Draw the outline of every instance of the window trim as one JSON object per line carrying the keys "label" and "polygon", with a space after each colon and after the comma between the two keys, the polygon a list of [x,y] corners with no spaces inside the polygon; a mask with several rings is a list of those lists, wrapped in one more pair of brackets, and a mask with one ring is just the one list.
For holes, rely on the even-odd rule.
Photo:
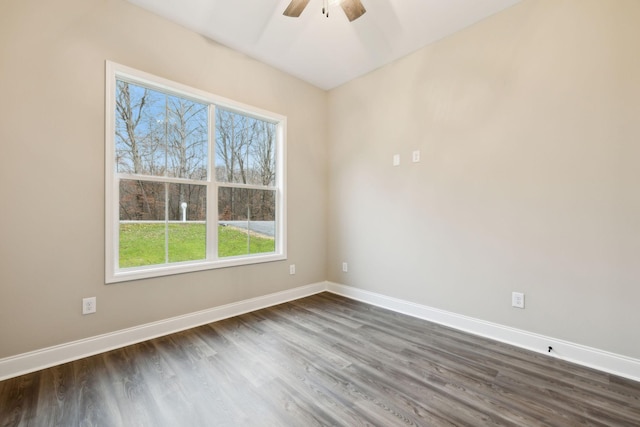
{"label": "window trim", "polygon": [[[286,141],[287,117],[219,96],[110,61],[106,61],[105,90],[105,284],[206,270],[287,260],[287,225],[286,174],[287,168]],[[116,173],[115,150],[115,107],[116,83],[118,79],[145,86],[195,101],[209,104],[209,137],[208,143],[209,155],[207,180],[203,180],[202,184],[207,186],[207,259],[201,260],[118,269],[117,262],[119,255],[119,199],[118,176],[125,175]],[[274,186],[276,198],[275,241],[275,252],[218,258],[217,254],[218,202],[218,187],[230,184],[222,182],[218,183],[215,178],[215,107],[230,109],[257,119],[268,121],[276,124],[276,181]],[[146,181],[154,179],[146,175],[126,175]],[[173,181],[177,178],[162,177],[161,182]],[[256,186],[239,184],[241,187],[251,188]]]}

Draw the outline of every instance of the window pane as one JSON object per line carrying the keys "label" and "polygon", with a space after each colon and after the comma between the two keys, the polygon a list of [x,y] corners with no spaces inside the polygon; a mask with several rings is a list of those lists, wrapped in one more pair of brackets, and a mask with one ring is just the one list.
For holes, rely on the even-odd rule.
{"label": "window pane", "polygon": [[249,253],[249,242],[247,204],[247,189],[220,187],[218,193],[218,256],[223,257],[242,255]]}
{"label": "window pane", "polygon": [[117,172],[154,175],[164,175],[165,153],[164,111],[164,95],[146,88],[122,81],[117,81],[116,90],[115,123],[116,159]]}
{"label": "window pane", "polygon": [[203,180],[207,178],[208,137],[207,131],[208,121],[208,106],[186,99],[170,95],[122,81],[117,81],[116,90],[116,163],[118,172],[141,174],[156,176],[168,176]]}
{"label": "window pane", "polygon": [[120,253],[119,266],[123,268],[186,261],[201,260],[206,258],[206,185],[170,184],[129,180],[120,180]]}
{"label": "window pane", "polygon": [[119,252],[119,267],[122,268],[161,264],[165,262],[165,184],[159,183],[129,180],[120,180],[120,201]]}
{"label": "window pane", "polygon": [[206,186],[202,185],[174,184],[168,184],[168,262],[175,262],[201,260],[206,258]]}
{"label": "window pane", "polygon": [[250,248],[249,253],[266,253],[275,251],[275,195],[275,191],[269,190],[248,190],[249,194],[249,210],[250,216],[249,220],[250,240]]}
{"label": "window pane", "polygon": [[276,125],[222,108],[216,108],[216,179],[221,182],[261,185],[275,185],[275,138]]}
{"label": "window pane", "polygon": [[223,257],[275,252],[275,191],[221,187],[218,192],[219,227],[218,242],[218,256]]}

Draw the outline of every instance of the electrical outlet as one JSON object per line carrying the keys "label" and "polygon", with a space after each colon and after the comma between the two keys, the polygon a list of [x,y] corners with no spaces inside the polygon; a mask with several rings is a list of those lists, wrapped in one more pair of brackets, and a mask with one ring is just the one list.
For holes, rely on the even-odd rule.
{"label": "electrical outlet", "polygon": [[393,154],[393,166],[399,166],[400,164],[400,156],[399,154],[395,154],[394,156]]}
{"label": "electrical outlet", "polygon": [[342,271],[346,273],[347,271],[348,273],[348,266],[347,262],[343,262],[342,265]]}
{"label": "electrical outlet", "polygon": [[420,151],[418,150],[416,150],[412,152],[412,162],[416,163],[419,162],[420,162]]}
{"label": "electrical outlet", "polygon": [[289,267],[289,271],[290,275],[295,275],[296,271],[296,267],[295,264],[291,264]]}
{"label": "electrical outlet", "polygon": [[91,297],[87,298],[83,298],[82,303],[82,313],[83,315],[95,313],[96,311],[96,297]]}
{"label": "electrical outlet", "polygon": [[512,307],[520,308],[524,309],[525,305],[525,297],[524,293],[516,292],[512,292]]}

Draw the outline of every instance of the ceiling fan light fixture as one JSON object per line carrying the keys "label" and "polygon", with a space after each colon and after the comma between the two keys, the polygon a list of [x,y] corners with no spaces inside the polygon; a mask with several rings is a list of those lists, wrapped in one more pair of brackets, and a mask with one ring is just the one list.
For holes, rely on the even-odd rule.
{"label": "ceiling fan light fixture", "polygon": [[[363,15],[366,11],[360,0],[322,0],[323,2],[322,12],[327,18],[329,15],[329,7],[339,4],[342,8],[349,21],[351,22]],[[306,7],[310,0],[291,0],[291,1],[283,13],[283,15],[290,17],[299,17],[302,12]]]}

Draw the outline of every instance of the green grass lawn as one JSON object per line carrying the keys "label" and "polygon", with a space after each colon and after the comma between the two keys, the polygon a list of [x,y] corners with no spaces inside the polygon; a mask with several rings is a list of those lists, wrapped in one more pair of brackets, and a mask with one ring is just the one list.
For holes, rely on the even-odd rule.
{"label": "green grass lawn", "polygon": [[[133,223],[120,224],[120,255],[119,264],[120,268],[135,267],[165,263],[165,224]],[[201,260],[206,258],[206,233],[204,224],[182,223],[168,224],[168,252],[169,262]],[[218,226],[218,256],[223,257],[260,253],[275,252],[275,240],[272,238],[257,236],[252,233],[248,236],[247,232],[236,228]]]}

